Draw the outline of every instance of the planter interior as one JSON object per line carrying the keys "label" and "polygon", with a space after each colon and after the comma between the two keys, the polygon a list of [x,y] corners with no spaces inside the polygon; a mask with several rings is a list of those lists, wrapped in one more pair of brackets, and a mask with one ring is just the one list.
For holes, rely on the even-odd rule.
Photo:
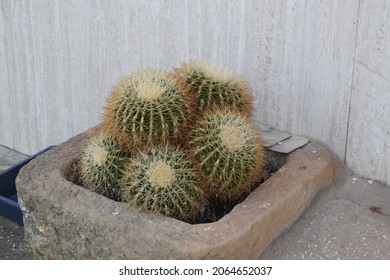
{"label": "planter interior", "polygon": [[[203,212],[199,214],[197,218],[189,223],[193,224],[210,223],[217,221],[227,214],[238,204],[244,201],[251,192],[258,187],[273,174],[285,164],[286,158],[285,154],[275,152],[267,150],[267,162],[263,171],[261,175],[251,187],[248,191],[243,193],[239,197],[232,199],[223,199],[213,198],[209,200]],[[65,178],[70,182],[74,184],[79,186],[83,186],[83,183],[80,177],[80,172],[79,157],[74,158],[69,167],[65,172]]]}

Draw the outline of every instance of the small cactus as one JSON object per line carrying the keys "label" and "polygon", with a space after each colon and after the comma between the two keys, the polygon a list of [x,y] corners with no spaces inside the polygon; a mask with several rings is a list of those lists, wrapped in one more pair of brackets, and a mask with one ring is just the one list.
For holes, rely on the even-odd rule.
{"label": "small cactus", "polygon": [[221,109],[228,108],[240,111],[242,113],[250,115],[252,111],[252,97],[250,94],[247,82],[240,76],[231,72],[224,68],[215,66],[203,61],[194,60],[184,64],[174,71],[179,78],[187,87],[190,93],[195,97],[197,104],[197,109],[202,113],[208,110],[217,108]]}
{"label": "small cactus", "polygon": [[125,163],[129,155],[129,154],[122,149],[116,139],[102,131],[100,133],[92,137],[85,148],[80,161],[80,170],[81,180],[84,186],[89,189],[114,200],[119,201],[121,198],[121,190],[119,185]]}
{"label": "small cactus", "polygon": [[245,192],[250,191],[252,185],[260,175],[265,163],[265,152],[263,147],[259,130],[255,127],[250,118],[237,112],[225,110],[219,110],[206,114],[197,124],[190,135],[190,146],[206,177],[210,186],[212,185],[211,194],[220,198],[235,199]]}
{"label": "small cactus", "polygon": [[130,149],[141,149],[154,146],[157,144],[166,144],[179,142],[186,133],[192,116],[193,105],[191,99],[181,83],[176,80],[173,75],[161,70],[151,69],[140,70],[124,78],[114,89],[107,102],[103,119],[103,127],[110,132],[126,147]]}
{"label": "small cactus", "polygon": [[177,149],[166,147],[157,147],[141,152],[127,164],[123,180],[123,193],[124,199],[128,204],[150,213],[158,213],[167,216],[185,221],[192,221],[201,214],[205,205],[205,199],[204,192],[201,187],[201,181],[198,173],[194,167],[191,161],[189,161],[185,153]]}

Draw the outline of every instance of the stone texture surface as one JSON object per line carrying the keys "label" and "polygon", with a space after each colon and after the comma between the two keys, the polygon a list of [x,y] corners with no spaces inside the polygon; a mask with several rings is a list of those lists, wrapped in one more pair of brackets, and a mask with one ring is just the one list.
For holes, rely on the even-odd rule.
{"label": "stone texture surface", "polygon": [[308,138],[294,135],[292,135],[292,136],[286,139],[281,141],[274,145],[268,148],[271,150],[280,153],[288,154],[297,149],[304,146],[310,141]]}
{"label": "stone texture surface", "polygon": [[71,183],[63,177],[69,165],[80,155],[82,144],[92,132],[90,130],[52,149],[23,167],[17,180],[17,187],[20,205],[24,215],[26,241],[31,247],[35,257],[45,259],[256,259],[267,246],[299,217],[322,187],[331,184],[333,177],[333,166],[330,154],[319,144],[312,142],[289,155],[286,164],[268,180],[249,195],[245,201],[239,204],[228,214],[214,223],[191,225],[171,218],[144,214],[122,203],[118,203]]}
{"label": "stone texture surface", "polygon": [[292,136],[292,134],[288,132],[278,130],[274,129],[270,129],[268,130],[263,132],[262,135],[264,146],[268,148],[282,141],[283,141]]}

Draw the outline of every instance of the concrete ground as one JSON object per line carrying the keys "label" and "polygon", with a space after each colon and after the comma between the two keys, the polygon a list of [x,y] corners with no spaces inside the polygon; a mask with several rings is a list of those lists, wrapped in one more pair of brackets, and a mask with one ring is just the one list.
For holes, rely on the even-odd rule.
{"label": "concrete ground", "polygon": [[[331,259],[357,259],[374,260],[385,259],[390,260],[390,187],[371,180],[367,178],[361,178],[346,168],[335,158],[335,166],[336,176],[334,184],[323,189],[305,212],[292,227],[276,239],[266,250],[259,259],[283,259]],[[23,240],[23,226],[20,225],[0,216],[0,259],[33,259],[32,253]],[[26,156],[0,146],[0,170],[5,168],[25,158]]]}
{"label": "concrete ground", "polygon": [[311,260],[390,260],[390,187],[368,179],[361,178],[346,168],[335,159],[336,178],[334,184],[322,190],[309,208],[290,229],[272,243],[262,255],[260,259],[282,260],[302,259]]}
{"label": "concrete ground", "polygon": [[24,260],[33,259],[33,255],[32,255],[31,251],[24,241],[23,226],[20,225],[10,220],[0,216],[0,260]]}

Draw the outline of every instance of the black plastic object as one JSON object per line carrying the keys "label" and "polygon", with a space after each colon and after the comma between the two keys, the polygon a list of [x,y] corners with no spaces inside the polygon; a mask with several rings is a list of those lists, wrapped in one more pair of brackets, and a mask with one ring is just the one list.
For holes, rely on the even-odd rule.
{"label": "black plastic object", "polygon": [[7,169],[0,172],[0,215],[5,217],[18,223],[22,225],[23,223],[23,216],[20,208],[18,202],[15,180],[21,168],[34,158],[52,148],[54,146],[50,146],[16,164]]}

